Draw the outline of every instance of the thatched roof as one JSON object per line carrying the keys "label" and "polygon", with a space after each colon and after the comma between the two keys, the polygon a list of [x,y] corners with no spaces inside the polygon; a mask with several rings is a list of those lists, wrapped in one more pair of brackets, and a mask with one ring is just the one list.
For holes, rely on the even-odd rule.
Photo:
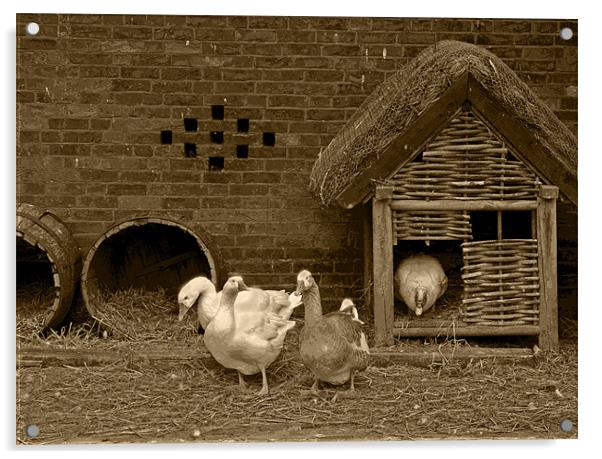
{"label": "thatched roof", "polygon": [[[341,131],[321,153],[314,165],[310,179],[310,189],[325,207],[336,202],[343,207],[352,207],[369,197],[372,182],[388,178],[387,174],[411,159],[418,151],[392,151],[395,143],[403,146],[402,150],[419,150],[427,139],[413,133],[435,126],[440,129],[452,114],[449,109],[457,110],[466,102],[487,106],[492,127],[531,167],[545,182],[559,186],[561,193],[573,202],[577,203],[577,141],[571,132],[514,72],[496,56],[481,47],[456,41],[443,41],[427,49],[389,78],[368,97]],[[413,137],[414,142],[398,143],[404,137]],[[430,139],[437,131],[423,134]]]}

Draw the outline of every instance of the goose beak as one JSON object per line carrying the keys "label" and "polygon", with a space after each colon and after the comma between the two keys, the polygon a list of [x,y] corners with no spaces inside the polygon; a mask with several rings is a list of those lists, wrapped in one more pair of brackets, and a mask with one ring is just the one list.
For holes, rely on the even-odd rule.
{"label": "goose beak", "polygon": [[185,304],[180,303],[179,306],[179,311],[178,320],[181,321],[183,320],[189,309]]}
{"label": "goose beak", "polygon": [[242,291],[249,290],[249,288],[245,283],[241,277],[238,281],[238,291]]}
{"label": "goose beak", "polygon": [[302,280],[299,280],[297,283],[297,287],[293,294],[296,296],[301,296],[304,290],[304,284]]}

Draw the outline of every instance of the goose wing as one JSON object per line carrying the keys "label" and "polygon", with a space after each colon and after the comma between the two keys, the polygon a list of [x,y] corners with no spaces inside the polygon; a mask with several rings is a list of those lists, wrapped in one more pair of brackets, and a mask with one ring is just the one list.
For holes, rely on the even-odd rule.
{"label": "goose wing", "polygon": [[305,328],[302,333],[300,351],[303,362],[317,375],[329,382],[330,376],[335,377],[343,372],[347,372],[352,369],[361,370],[367,367],[369,352],[365,336],[361,330],[361,325],[353,320],[349,314],[338,312],[334,312],[324,316],[320,322],[309,329]]}

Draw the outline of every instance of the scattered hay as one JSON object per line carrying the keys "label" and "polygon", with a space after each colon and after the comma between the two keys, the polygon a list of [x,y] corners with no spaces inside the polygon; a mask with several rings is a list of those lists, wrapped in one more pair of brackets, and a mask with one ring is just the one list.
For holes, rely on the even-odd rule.
{"label": "scattered hay", "polygon": [[18,340],[25,340],[34,339],[42,330],[45,324],[45,318],[56,296],[56,290],[55,286],[47,282],[33,282],[25,284],[17,284],[16,295],[16,332]]}
{"label": "scattered hay", "polygon": [[[346,396],[340,392],[348,387],[337,388],[325,384],[318,397],[308,393],[313,378],[298,360],[295,332],[287,338],[284,353],[268,370],[271,394],[262,398],[254,394],[260,387],[261,376],[246,377],[252,392],[243,393],[238,390],[236,372],[218,366],[205,366],[201,361],[171,366],[167,368],[140,362],[124,362],[103,367],[71,367],[25,368],[21,370],[18,397],[17,435],[19,443],[44,444],[96,442],[261,441],[382,439],[490,438],[577,438],[577,360],[576,345],[565,344],[559,354],[544,357],[530,364],[500,364],[490,360],[477,360],[463,363],[451,362],[444,367],[426,368],[397,365],[382,368],[372,367],[356,377],[356,395]],[[28,440],[22,433],[25,426],[34,422],[41,428],[40,437]],[[563,433],[558,426],[562,419],[570,419],[576,428],[570,433]]]}
{"label": "scattered hay", "polygon": [[197,335],[197,329],[189,315],[186,321],[178,322],[178,306],[176,297],[168,296],[165,290],[149,291],[142,289],[131,288],[126,290],[105,293],[105,297],[96,305],[97,319],[116,339],[141,342],[171,342],[183,340]]}

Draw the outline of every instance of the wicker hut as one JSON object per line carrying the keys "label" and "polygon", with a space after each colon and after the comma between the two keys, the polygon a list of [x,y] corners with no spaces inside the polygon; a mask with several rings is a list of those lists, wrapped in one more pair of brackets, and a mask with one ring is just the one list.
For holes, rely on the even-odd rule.
{"label": "wicker hut", "polygon": [[[500,59],[481,47],[447,40],[427,49],[390,78],[369,97],[319,157],[312,171],[310,189],[324,206],[337,205],[349,209],[366,202],[366,227],[369,231],[365,249],[367,284],[373,284],[372,293],[377,344],[391,344],[394,337],[454,335],[461,336],[538,335],[541,349],[555,349],[558,344],[557,320],[556,202],[559,195],[577,205],[577,143],[571,132]],[[447,243],[455,248],[459,265],[458,284],[462,289],[446,317],[395,320],[393,281],[395,246],[416,247],[417,240],[426,247]],[[482,231],[488,221],[493,221],[493,231]]]}

